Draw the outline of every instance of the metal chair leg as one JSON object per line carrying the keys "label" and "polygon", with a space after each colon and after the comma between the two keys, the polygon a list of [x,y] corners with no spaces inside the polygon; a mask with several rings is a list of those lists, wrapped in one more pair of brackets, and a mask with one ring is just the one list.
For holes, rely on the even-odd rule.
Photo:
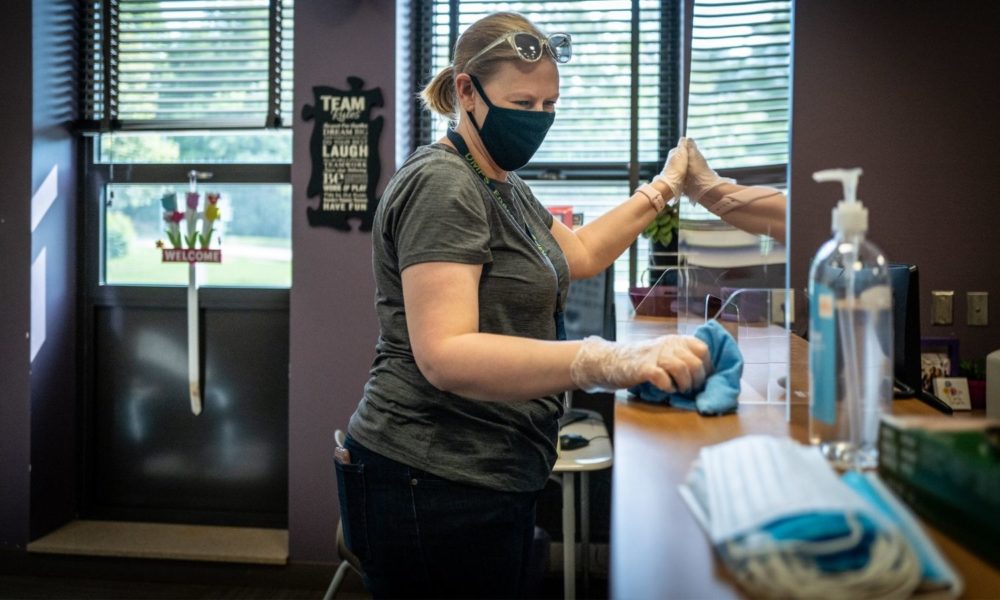
{"label": "metal chair leg", "polygon": [[335,596],[341,584],[350,565],[347,560],[342,560],[324,596],[324,600],[332,600]]}

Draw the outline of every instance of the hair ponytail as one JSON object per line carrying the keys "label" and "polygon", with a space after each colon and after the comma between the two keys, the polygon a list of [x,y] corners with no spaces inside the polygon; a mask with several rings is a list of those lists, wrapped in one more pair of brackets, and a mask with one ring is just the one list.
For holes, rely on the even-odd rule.
{"label": "hair ponytail", "polygon": [[441,70],[437,74],[420,93],[423,104],[432,111],[449,119],[455,119],[456,97],[454,77],[455,71],[453,65],[448,65]]}

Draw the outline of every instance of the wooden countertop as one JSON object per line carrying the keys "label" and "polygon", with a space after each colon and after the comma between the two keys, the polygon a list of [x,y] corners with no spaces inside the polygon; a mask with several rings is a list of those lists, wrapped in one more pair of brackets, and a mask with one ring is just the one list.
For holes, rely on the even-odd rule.
{"label": "wooden countertop", "polygon": [[[742,404],[736,414],[717,417],[703,417],[693,412],[629,400],[628,392],[617,393],[614,420],[615,463],[613,474],[611,541],[611,597],[625,600],[681,598],[739,598],[745,596],[716,557],[706,536],[679,495],[678,490],[700,448],[746,434],[788,435],[803,442],[807,436],[807,405],[803,402],[792,405],[790,422],[785,419],[785,406],[777,404]],[[965,580],[965,598],[1000,598],[1000,572],[932,528],[927,526],[928,533]],[[793,389],[805,387],[804,369],[807,362],[807,344],[799,338],[793,338],[790,359]],[[917,400],[896,400],[892,412],[899,414],[941,414]]]}

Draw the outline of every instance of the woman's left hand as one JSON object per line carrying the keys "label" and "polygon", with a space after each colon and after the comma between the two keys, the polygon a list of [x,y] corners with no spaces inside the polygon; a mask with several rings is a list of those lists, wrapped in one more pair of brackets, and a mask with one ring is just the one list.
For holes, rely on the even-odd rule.
{"label": "woman's left hand", "polygon": [[683,192],[685,179],[687,175],[688,165],[688,150],[687,139],[683,137],[679,139],[677,146],[670,150],[666,160],[661,174],[654,178],[654,185],[657,180],[663,181],[670,189],[671,197],[678,198]]}

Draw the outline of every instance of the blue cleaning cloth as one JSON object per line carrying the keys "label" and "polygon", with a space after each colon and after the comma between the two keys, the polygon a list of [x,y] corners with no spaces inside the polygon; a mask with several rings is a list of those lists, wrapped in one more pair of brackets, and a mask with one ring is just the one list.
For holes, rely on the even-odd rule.
{"label": "blue cleaning cloth", "polygon": [[667,393],[649,382],[630,388],[629,392],[647,402],[666,404],[689,410],[695,410],[702,415],[718,415],[736,411],[743,365],[742,356],[735,340],[718,322],[712,320],[696,329],[694,336],[707,344],[714,369],[702,388],[690,390],[683,393]]}

